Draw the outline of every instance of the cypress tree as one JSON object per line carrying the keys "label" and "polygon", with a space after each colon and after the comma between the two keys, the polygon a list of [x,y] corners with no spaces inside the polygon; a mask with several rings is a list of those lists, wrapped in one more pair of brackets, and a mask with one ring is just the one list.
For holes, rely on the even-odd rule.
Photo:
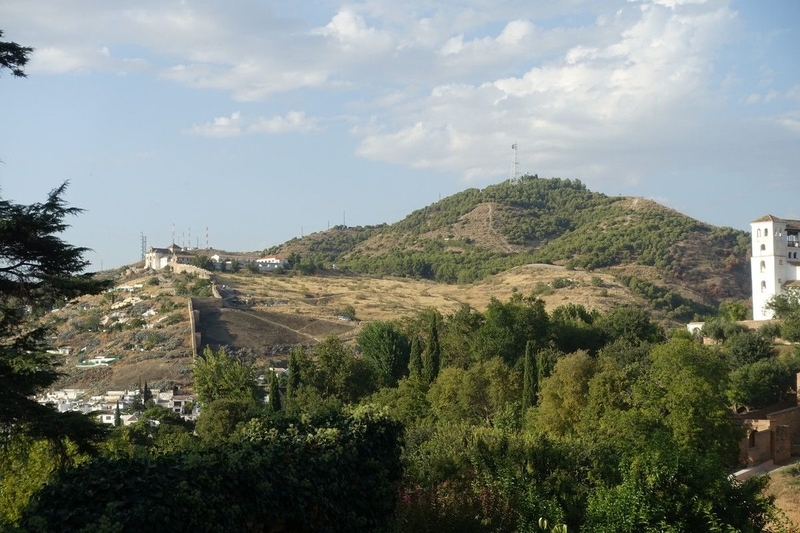
{"label": "cypress tree", "polygon": [[533,352],[534,348],[534,342],[528,341],[526,345],[524,360],[523,393],[522,402],[522,411],[524,415],[527,409],[536,405],[538,389],[538,374],[537,370],[536,357]]}
{"label": "cypress tree", "polygon": [[294,397],[300,385],[301,376],[300,359],[303,353],[303,348],[299,346],[291,351],[289,360],[287,385],[285,399],[285,404],[287,408],[293,404]]}
{"label": "cypress tree", "polygon": [[279,383],[277,375],[273,370],[270,374],[269,389],[269,402],[271,407],[273,411],[277,412],[281,410],[280,392],[279,387]]}
{"label": "cypress tree", "polygon": [[147,402],[152,400],[153,399],[151,390],[150,390],[146,381],[144,382],[143,397],[143,401],[145,405],[146,406],[147,406]]}
{"label": "cypress tree", "polygon": [[119,427],[122,425],[120,408],[119,403],[118,401],[116,404],[114,421],[114,425],[115,427]]}
{"label": "cypress tree", "polygon": [[422,348],[420,340],[418,336],[414,335],[411,344],[409,364],[409,376],[415,378],[421,378],[423,366],[422,357]]}
{"label": "cypress tree", "polygon": [[431,318],[429,326],[429,330],[428,341],[422,358],[423,366],[423,378],[427,384],[433,383],[438,376],[441,363],[441,347],[439,343],[437,317],[435,313]]}

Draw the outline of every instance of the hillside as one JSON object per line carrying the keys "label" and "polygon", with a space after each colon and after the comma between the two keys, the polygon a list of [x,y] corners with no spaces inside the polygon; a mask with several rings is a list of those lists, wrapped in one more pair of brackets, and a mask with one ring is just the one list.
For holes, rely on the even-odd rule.
{"label": "hillside", "polygon": [[574,269],[611,273],[653,284],[662,292],[671,292],[698,305],[671,314],[674,320],[690,320],[695,313],[703,314],[725,300],[750,298],[749,234],[730,228],[718,228],[693,219],[649,200],[627,197],[611,197],[590,191],[578,180],[546,179],[527,176],[514,183],[508,181],[482,189],[469,189],[414,212],[396,224],[361,228],[338,227],[288,242],[269,251],[293,258],[302,265],[325,269],[336,263],[338,268],[361,274],[406,277],[447,283],[468,284],[521,265],[543,263]]}
{"label": "hillside", "polygon": [[[226,346],[258,358],[262,366],[281,365],[291,345],[315,343],[332,333],[351,340],[358,330],[360,320],[403,319],[431,306],[449,314],[464,304],[483,311],[493,297],[503,300],[518,292],[543,298],[549,311],[566,302],[577,302],[605,312],[625,302],[650,309],[661,322],[673,326],[714,312],[721,301],[749,299],[748,235],[735,229],[713,227],[648,200],[624,197],[612,198],[589,190],[578,181],[525,177],[514,184],[508,181],[482,189],[469,189],[414,212],[396,224],[354,228],[340,226],[291,241],[267,251],[291,257],[294,268],[285,274],[214,273],[216,284],[229,288],[226,308],[202,310],[200,318],[201,346]],[[135,288],[135,292],[83,298],[51,314],[59,326],[53,345],[69,349],[60,386],[132,386],[143,380],[189,386],[191,365],[188,296],[210,297],[210,281],[182,274],[145,272],[132,267],[118,277],[117,284]],[[117,357],[112,365],[78,369],[76,362],[94,357]],[[346,309],[354,309],[357,321],[343,321],[339,315]]]}

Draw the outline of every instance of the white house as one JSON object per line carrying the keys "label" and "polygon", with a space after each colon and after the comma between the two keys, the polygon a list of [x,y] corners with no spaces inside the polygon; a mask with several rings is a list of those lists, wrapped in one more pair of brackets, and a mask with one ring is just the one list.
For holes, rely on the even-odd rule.
{"label": "white house", "polygon": [[751,222],[752,255],[751,261],[753,320],[768,320],[773,318],[774,312],[764,308],[772,297],[783,293],[784,289],[790,286],[800,286],[800,220],[780,219],[769,214]]}
{"label": "white house", "polygon": [[279,268],[285,268],[289,262],[287,260],[281,257],[276,255],[268,256],[256,260],[257,265],[260,271],[264,271],[273,270]]}
{"label": "white house", "polygon": [[176,244],[173,244],[166,248],[160,248],[150,247],[145,256],[145,269],[162,269],[172,263],[185,264],[191,264],[194,255],[188,252]]}

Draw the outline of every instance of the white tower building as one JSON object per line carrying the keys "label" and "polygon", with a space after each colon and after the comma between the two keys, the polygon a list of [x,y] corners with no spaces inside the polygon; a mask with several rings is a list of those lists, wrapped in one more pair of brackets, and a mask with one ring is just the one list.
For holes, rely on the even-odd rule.
{"label": "white tower building", "polygon": [[754,320],[768,320],[773,318],[774,313],[764,308],[773,296],[781,294],[786,286],[800,286],[800,221],[777,218],[771,215],[767,215],[751,222],[752,255],[751,260],[753,315]]}

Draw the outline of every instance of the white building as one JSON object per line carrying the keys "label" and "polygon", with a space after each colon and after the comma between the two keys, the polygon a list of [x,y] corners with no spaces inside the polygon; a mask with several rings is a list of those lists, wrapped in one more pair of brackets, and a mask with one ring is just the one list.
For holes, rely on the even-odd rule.
{"label": "white building", "polygon": [[280,256],[273,255],[257,259],[256,262],[260,271],[274,270],[278,268],[284,268],[288,265],[288,261]]}
{"label": "white building", "polygon": [[194,255],[176,244],[173,244],[166,248],[159,248],[151,247],[145,255],[145,260],[144,269],[161,269],[166,267],[171,264],[191,264]]}
{"label": "white building", "polygon": [[800,286],[800,220],[780,219],[769,214],[751,222],[752,254],[751,261],[753,320],[768,320],[773,318],[774,313],[764,308],[773,296],[781,294],[788,286]]}

